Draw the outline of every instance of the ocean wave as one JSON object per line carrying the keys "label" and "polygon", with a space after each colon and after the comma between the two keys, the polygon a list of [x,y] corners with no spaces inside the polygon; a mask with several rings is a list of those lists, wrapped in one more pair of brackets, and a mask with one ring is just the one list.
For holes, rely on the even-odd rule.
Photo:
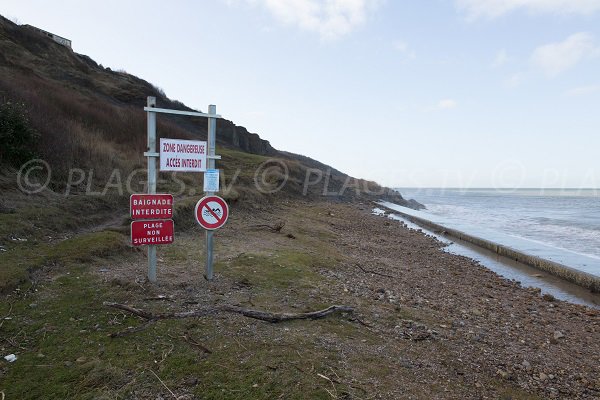
{"label": "ocean wave", "polygon": [[530,237],[523,236],[515,234],[507,234],[507,235],[521,240],[525,240],[531,242],[548,247],[558,250],[576,255],[594,259],[596,260],[600,260],[600,254],[592,254],[580,251],[577,251],[554,243],[550,243],[547,241],[534,239]]}

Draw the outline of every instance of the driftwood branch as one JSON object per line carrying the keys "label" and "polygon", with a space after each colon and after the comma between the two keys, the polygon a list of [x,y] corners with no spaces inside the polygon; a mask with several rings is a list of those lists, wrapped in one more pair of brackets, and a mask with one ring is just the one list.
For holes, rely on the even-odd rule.
{"label": "driftwood branch", "polygon": [[148,320],[176,319],[180,319],[194,317],[200,317],[215,313],[219,309],[206,309],[183,312],[171,313],[153,313],[141,310],[124,304],[108,302],[104,302],[105,306],[118,309],[129,312],[142,318]]}
{"label": "driftwood branch", "polygon": [[140,325],[136,327],[130,327],[124,330],[116,332],[115,332],[108,335],[112,338],[122,337],[131,334],[139,332],[145,329],[152,324],[156,322],[156,320],[147,320],[147,321]]}
{"label": "driftwood branch", "polygon": [[352,306],[338,305],[333,305],[324,309],[310,312],[300,313],[274,313],[244,308],[228,305],[217,307],[183,312],[167,313],[153,313],[135,308],[124,304],[109,302],[104,302],[105,306],[125,311],[140,317],[146,321],[144,324],[134,328],[129,328],[123,331],[111,334],[110,337],[118,337],[141,331],[155,321],[165,319],[177,319],[207,316],[221,312],[237,313],[246,317],[266,321],[271,323],[275,323],[293,320],[320,319],[336,312],[347,312],[351,313],[355,310]]}
{"label": "driftwood branch", "polygon": [[199,348],[204,352],[210,354],[212,354],[212,351],[201,343],[198,342],[192,338],[186,335],[183,335],[184,340],[193,345]]}
{"label": "driftwood branch", "polygon": [[104,302],[103,304],[108,307],[119,309],[133,314],[145,319],[155,319],[157,318],[153,318],[153,314],[149,313],[143,311],[124,304],[109,302]]}
{"label": "driftwood branch", "polygon": [[285,225],[285,221],[280,221],[275,224],[276,225],[261,224],[253,225],[254,228],[260,228],[262,227],[270,229],[271,231],[275,233],[279,233],[281,232]]}
{"label": "driftwood branch", "polygon": [[311,312],[301,313],[274,313],[248,309],[232,306],[226,306],[222,307],[222,310],[227,312],[238,313],[247,317],[261,320],[273,323],[282,322],[291,320],[312,319],[319,319],[335,312],[353,312],[354,310],[352,307],[348,306],[333,305],[325,309]]}
{"label": "driftwood branch", "polygon": [[158,296],[145,298],[142,300],[147,301],[173,301],[172,297],[171,296],[159,295]]}
{"label": "driftwood branch", "polygon": [[362,271],[365,273],[370,273],[376,275],[383,276],[381,277],[393,278],[395,279],[399,277],[391,275],[390,275],[377,272],[378,271],[368,270],[366,269],[361,266],[362,265],[357,264],[357,267]]}

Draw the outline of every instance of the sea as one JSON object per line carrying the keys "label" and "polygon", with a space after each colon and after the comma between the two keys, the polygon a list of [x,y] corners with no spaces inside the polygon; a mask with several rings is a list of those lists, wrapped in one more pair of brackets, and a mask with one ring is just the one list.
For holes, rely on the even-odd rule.
{"label": "sea", "polygon": [[[385,201],[379,203],[385,207],[432,221],[444,226],[462,231],[471,235],[482,238],[595,275],[600,276],[600,189],[481,189],[397,188],[404,198],[416,200],[427,207],[418,211]],[[534,287],[559,299],[600,309],[600,295],[544,272],[457,239],[452,239],[421,228],[398,214],[390,214],[387,218],[402,221],[411,229],[423,230],[445,243],[445,251],[474,259],[505,278],[516,280],[526,287]],[[374,214],[380,214],[384,211],[375,207]]]}
{"label": "sea", "polygon": [[469,234],[508,246],[526,253],[557,262],[588,273],[600,276],[600,189],[436,189],[397,188],[404,198],[413,199],[426,206],[426,210],[416,211],[403,208],[403,212],[427,219],[449,228],[457,229]]}

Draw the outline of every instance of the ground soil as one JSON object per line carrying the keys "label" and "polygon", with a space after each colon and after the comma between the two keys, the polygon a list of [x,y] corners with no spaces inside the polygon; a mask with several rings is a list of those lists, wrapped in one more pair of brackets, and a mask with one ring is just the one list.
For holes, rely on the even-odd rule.
{"label": "ground soil", "polygon": [[[233,209],[227,225],[216,233],[216,275],[211,283],[203,278],[203,232],[194,227],[178,234],[174,245],[159,248],[158,283],[152,284],[145,279],[146,259],[144,251],[129,251],[125,256],[96,260],[83,266],[99,297],[85,306],[96,316],[85,323],[94,326],[97,334],[88,341],[120,352],[151,345],[151,355],[133,351],[131,365],[125,357],[93,350],[86,356],[99,365],[113,364],[124,378],[119,384],[89,385],[85,371],[74,372],[72,383],[83,399],[85,393],[112,398],[220,398],[459,399],[577,399],[600,398],[600,312],[539,295],[539,291],[522,288],[518,282],[505,280],[472,260],[444,252],[442,243],[389,219],[371,214],[371,205],[291,202],[264,209]],[[106,335],[144,322],[103,306],[99,299],[123,303],[152,312],[178,312],[229,305],[272,312],[299,312],[317,310],[333,304],[354,306],[354,313],[333,314],[321,320],[296,321],[274,324],[229,313],[218,313],[190,321],[164,320],[122,338],[107,339]],[[59,269],[46,271],[36,289],[35,302],[54,301],[53,283],[66,273]],[[3,364],[0,389],[10,393],[11,380],[17,389],[23,384],[10,370],[13,364]],[[43,351],[41,339],[20,343],[22,359]],[[31,316],[28,308],[9,312],[12,321],[37,318],[53,320],[51,315]],[[78,359],[60,359],[69,368],[78,367]],[[274,226],[286,222],[281,232],[273,232],[263,224]],[[4,352],[15,351],[7,341],[3,346]],[[19,334],[10,338],[17,345]]]}

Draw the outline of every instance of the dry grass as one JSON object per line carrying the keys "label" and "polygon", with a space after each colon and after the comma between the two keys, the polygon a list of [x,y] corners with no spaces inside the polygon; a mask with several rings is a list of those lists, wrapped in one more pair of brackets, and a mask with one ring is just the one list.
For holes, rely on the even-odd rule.
{"label": "dry grass", "polygon": [[[125,174],[139,166],[142,161],[140,155],[146,148],[146,121],[145,114],[141,108],[127,105],[117,105],[102,97],[89,93],[82,94],[77,89],[39,78],[29,74],[11,71],[0,79],[0,93],[6,98],[25,103],[28,107],[31,124],[41,134],[39,149],[43,159],[49,162],[56,174],[56,179],[67,179],[69,168],[94,169],[100,180],[108,178],[113,168],[119,168]],[[190,138],[191,134],[168,120],[159,120],[157,128],[159,133],[167,133],[171,136],[181,138]]]}

